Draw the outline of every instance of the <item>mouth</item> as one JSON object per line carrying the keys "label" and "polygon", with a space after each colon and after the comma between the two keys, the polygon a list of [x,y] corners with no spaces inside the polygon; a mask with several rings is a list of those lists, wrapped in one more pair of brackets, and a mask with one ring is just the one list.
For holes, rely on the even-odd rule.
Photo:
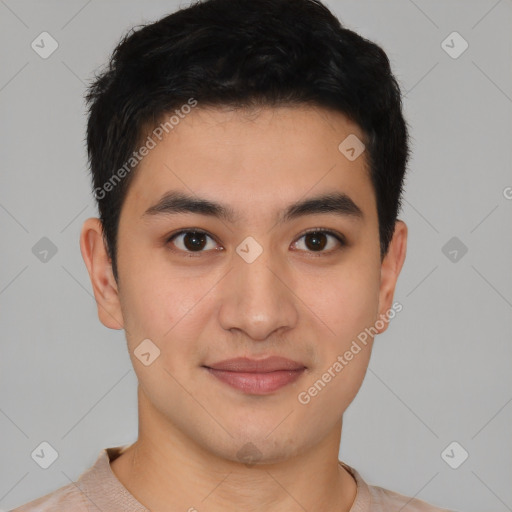
{"label": "mouth", "polygon": [[285,358],[273,356],[262,360],[255,360],[247,358],[237,358],[223,361],[203,366],[211,375],[220,381],[234,388],[247,394],[262,395],[268,394],[276,391],[296,381],[305,372],[306,368],[304,364]]}

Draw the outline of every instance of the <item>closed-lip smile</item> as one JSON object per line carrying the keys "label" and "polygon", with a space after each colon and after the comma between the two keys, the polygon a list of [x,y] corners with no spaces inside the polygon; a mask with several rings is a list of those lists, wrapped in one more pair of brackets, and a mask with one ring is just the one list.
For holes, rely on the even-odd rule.
{"label": "closed-lip smile", "polygon": [[245,393],[250,394],[262,395],[271,393],[295,381],[303,374],[306,369],[305,365],[293,360],[278,356],[272,356],[264,359],[252,359],[244,357],[229,359],[203,366],[212,375],[226,384]]}

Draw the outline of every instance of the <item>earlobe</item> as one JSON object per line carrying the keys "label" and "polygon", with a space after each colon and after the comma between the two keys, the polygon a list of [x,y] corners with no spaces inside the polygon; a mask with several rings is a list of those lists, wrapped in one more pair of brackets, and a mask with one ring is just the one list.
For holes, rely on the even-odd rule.
{"label": "earlobe", "polygon": [[83,224],[80,237],[80,250],[89,274],[97,306],[99,319],[107,327],[113,329],[123,329],[124,325],[120,304],[117,285],[112,272],[111,264],[103,239],[103,232],[101,220],[97,218],[89,218]]}
{"label": "earlobe", "polygon": [[[381,276],[379,300],[379,318],[388,318],[387,312],[392,308],[394,293],[398,277],[400,273],[405,260],[407,247],[407,235],[408,233],[407,226],[402,220],[396,220],[393,237],[390,243],[388,251],[381,265]],[[389,322],[384,322],[384,327],[378,331],[383,333],[387,328]]]}

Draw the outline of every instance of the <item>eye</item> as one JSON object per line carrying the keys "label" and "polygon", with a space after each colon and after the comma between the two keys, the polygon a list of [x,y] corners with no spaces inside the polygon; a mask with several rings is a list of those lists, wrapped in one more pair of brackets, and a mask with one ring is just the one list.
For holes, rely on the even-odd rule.
{"label": "eye", "polygon": [[[167,241],[167,243],[171,243],[176,246],[178,250],[186,252],[204,252],[208,250],[215,249],[217,245],[213,238],[205,232],[201,230],[192,229],[190,230],[183,230],[171,236]],[[213,243],[207,243],[209,238]]]}
{"label": "eye", "polygon": [[[294,245],[299,246],[298,250],[315,253],[331,253],[336,251],[347,245],[343,234],[324,229],[316,228],[305,232]],[[167,244],[172,243],[176,249],[171,249],[187,253],[200,253],[212,250],[222,250],[208,233],[199,229],[190,229],[188,230],[182,230],[170,236],[167,240]]]}
{"label": "eye", "polygon": [[308,231],[301,236],[296,244],[301,245],[299,241],[303,239],[302,247],[299,247],[299,250],[304,250],[310,252],[330,253],[336,251],[336,246],[337,244],[339,249],[346,245],[346,241],[343,235],[327,230],[317,228]]}

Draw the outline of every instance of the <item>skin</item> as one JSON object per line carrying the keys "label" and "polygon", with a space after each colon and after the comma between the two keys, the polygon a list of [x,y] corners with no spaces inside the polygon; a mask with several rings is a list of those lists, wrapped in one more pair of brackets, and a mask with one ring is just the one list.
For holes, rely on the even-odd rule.
{"label": "skin", "polygon": [[[343,414],[360,389],[369,362],[372,340],[307,404],[301,404],[296,397],[315,383],[363,331],[391,309],[396,282],[406,255],[407,226],[399,220],[387,255],[381,260],[375,195],[366,166],[365,154],[350,162],[337,148],[350,133],[363,140],[361,129],[339,113],[309,106],[264,108],[256,112],[203,109],[198,106],[140,162],[120,215],[118,250],[119,283],[115,281],[103,241],[99,218],[84,221],[79,245],[90,276],[101,322],[109,328],[125,330],[130,356],[138,379],[139,439],[111,464],[114,474],[136,499],[154,512],[172,510],[282,512],[333,510],[348,511],[356,497],[356,481],[338,462]],[[201,365],[239,356],[261,359],[270,355],[279,355],[301,362],[308,368],[298,380],[266,396],[251,395],[230,387],[209,374]],[[234,223],[195,213],[143,217],[144,211],[172,189],[227,204],[240,216]],[[363,219],[326,213],[305,216],[282,224],[276,223],[278,214],[291,203],[326,192],[345,192],[363,211]],[[171,233],[196,227],[208,232],[203,251],[190,257],[183,236],[167,243]],[[303,235],[310,228],[330,229],[344,234],[348,245],[342,246],[330,235],[324,235],[325,249],[315,250]],[[263,253],[250,265],[234,251],[250,235],[263,247]],[[133,354],[137,346],[149,337],[161,353],[148,367]],[[245,464],[236,453],[249,442],[256,447],[260,457],[254,464]]]}

